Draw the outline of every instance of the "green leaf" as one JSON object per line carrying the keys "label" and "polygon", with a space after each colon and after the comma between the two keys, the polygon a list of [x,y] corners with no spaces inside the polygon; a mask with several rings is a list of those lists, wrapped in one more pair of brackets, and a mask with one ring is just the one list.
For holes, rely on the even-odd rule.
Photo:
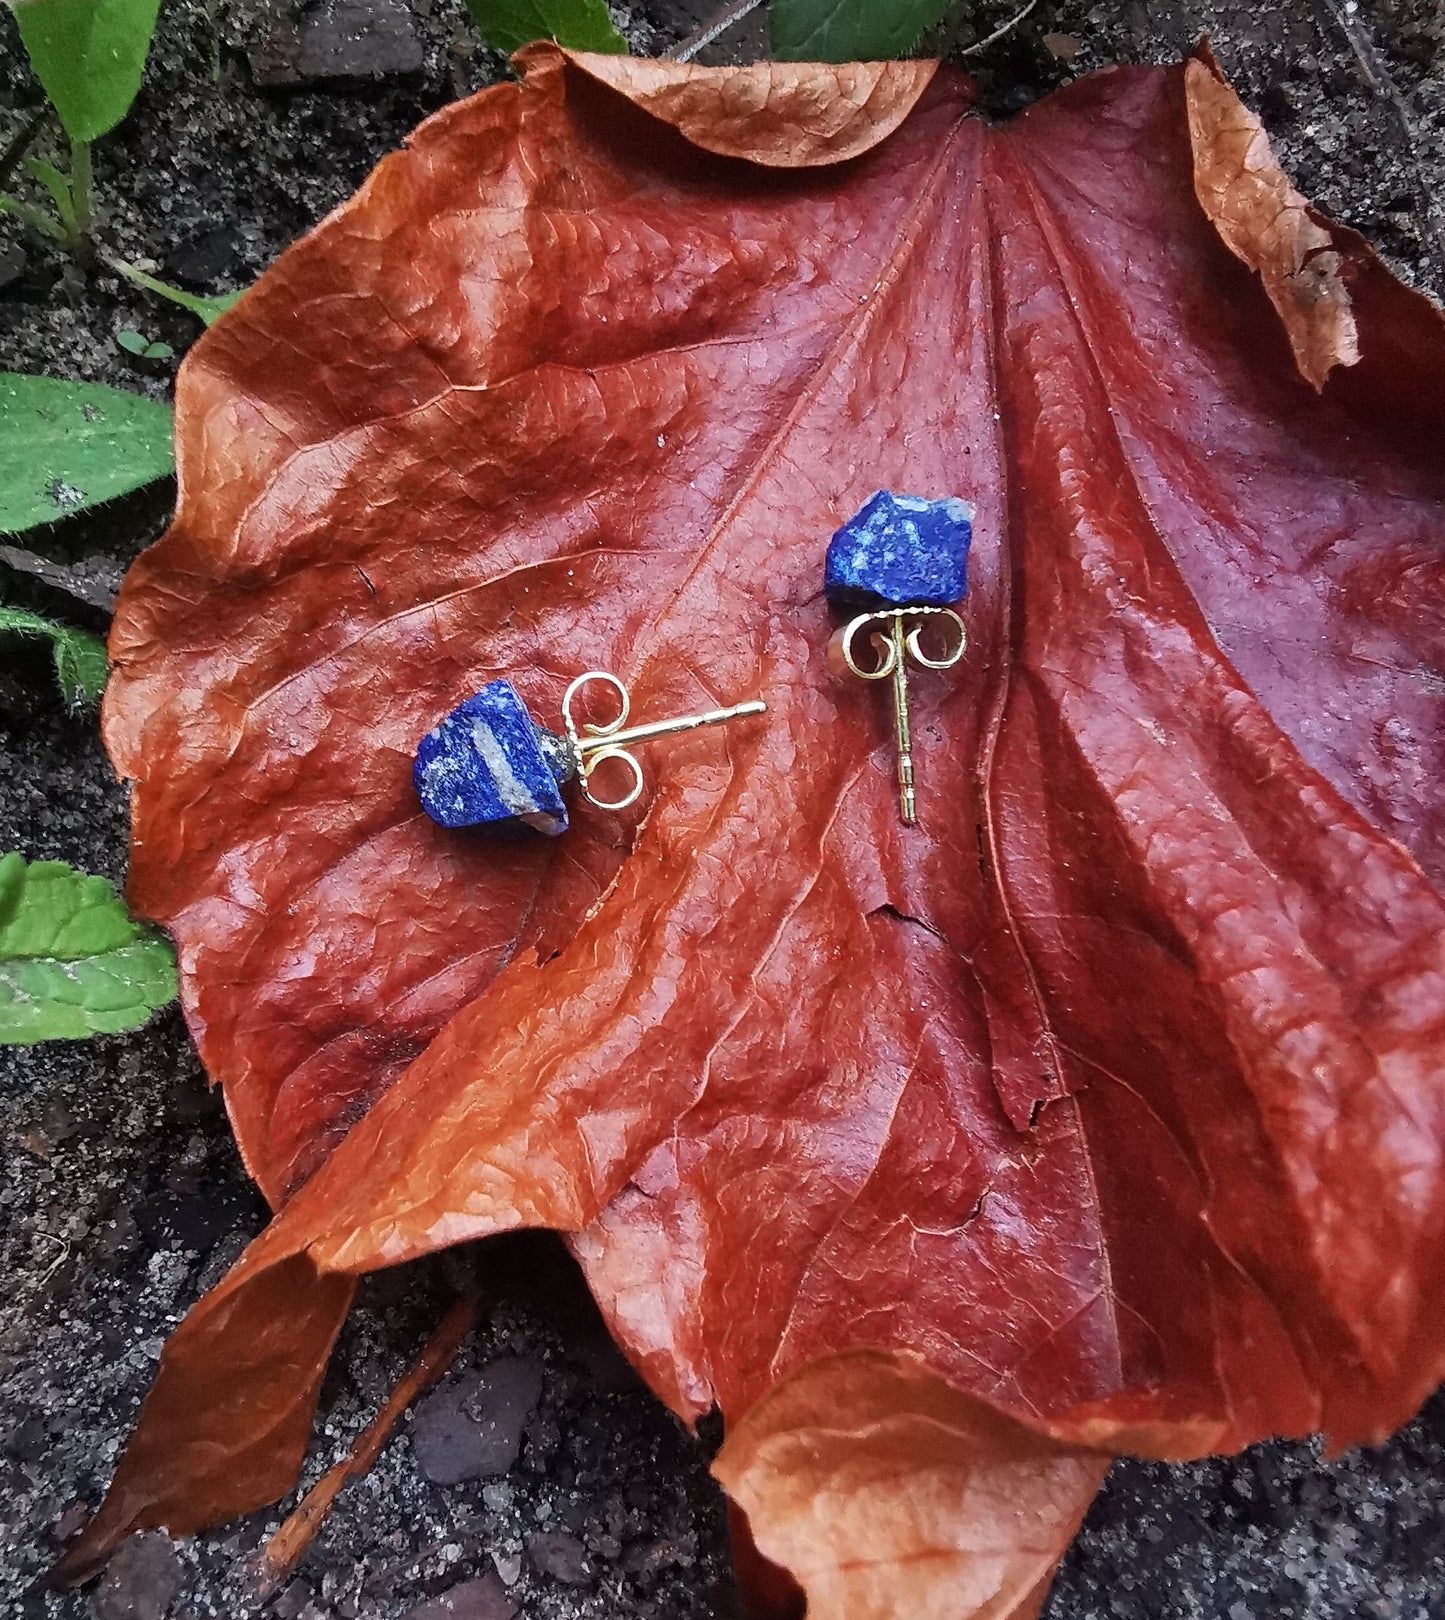
{"label": "green leaf", "polygon": [[153,340],[131,329],[123,329],[116,334],[116,342],[123,349],[143,359],[165,360],[174,356],[174,348],[169,344],[159,340]]}
{"label": "green leaf", "polygon": [[777,59],[835,62],[888,60],[904,56],[917,42],[925,30],[937,24],[949,9],[950,0],[772,0],[769,13],[772,50]]}
{"label": "green leaf", "polygon": [[96,701],[102,693],[108,674],[108,666],[104,644],[99,637],[89,632],[60,624],[26,610],[0,604],[0,632],[46,636],[51,641],[58,683],[68,702],[74,703],[81,700]]}
{"label": "green leaf", "polygon": [[159,0],[17,0],[13,7],[20,35],[36,74],[72,140],[89,142],[111,129],[125,116],[136,96],[158,14]]}
{"label": "green leaf", "polygon": [[0,214],[7,214],[19,219],[41,234],[55,241],[64,243],[70,239],[71,232],[69,226],[40,209],[0,192]]}
{"label": "green leaf", "polygon": [[44,186],[56,208],[58,216],[65,230],[74,230],[76,222],[73,199],[69,179],[52,165],[39,159],[27,157],[22,160],[22,167],[34,178]]}
{"label": "green leaf", "polygon": [[0,532],[16,532],[46,523],[142,486],[172,471],[172,414],[169,405],[105,386],[13,373],[0,373]]}
{"label": "green leaf", "polygon": [[72,1039],[134,1028],[178,993],[174,954],[168,940],[131,919],[108,880],[80,873],[60,861],[28,862],[11,852],[0,858],[0,1044],[26,1044],[49,1039]]}
{"label": "green leaf", "polygon": [[552,39],[569,49],[626,55],[628,46],[614,26],[603,0],[467,0],[471,15],[489,45],[506,54],[539,39]]}

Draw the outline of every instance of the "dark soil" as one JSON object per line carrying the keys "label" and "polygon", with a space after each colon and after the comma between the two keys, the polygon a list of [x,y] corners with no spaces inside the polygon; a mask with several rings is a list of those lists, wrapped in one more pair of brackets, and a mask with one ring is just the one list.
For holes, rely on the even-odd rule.
{"label": "dark soil", "polygon": [[[480,1283],[487,1306],[455,1372],[365,1479],[349,1487],[300,1573],[265,1611],[289,1620],[417,1615],[492,1616],[705,1618],[733,1613],[721,1502],[706,1473],[707,1441],[690,1439],[638,1384],[610,1346],[572,1266],[554,1239],[527,1236],[370,1279],[326,1383],[308,1480],[339,1455],[419,1349],[459,1284]],[[44,1594],[37,1578],[102,1490],[169,1330],[264,1220],[175,1012],[134,1036],[0,1051],[4,1306],[0,1310],[0,1378],[8,1427],[0,1446],[0,1616],[240,1616],[257,1608],[243,1591],[247,1560],[280,1516],[268,1512],[173,1548],[163,1537],[133,1542],[92,1595]],[[298,14],[284,0],[170,0],[136,111],[96,152],[101,234],[115,249],[205,293],[242,284],[351,189],[420,117],[504,71],[451,0],[329,0]],[[1046,1612],[1051,1619],[1412,1620],[1445,1614],[1445,1405],[1438,1399],[1388,1447],[1324,1463],[1310,1446],[1271,1446],[1185,1468],[1118,1464],[1064,1567]],[[1275,5],[1043,0],[1015,30],[971,61],[991,113],[1004,116],[1077,73],[1114,61],[1174,59],[1204,31],[1305,193],[1371,238],[1405,278],[1438,294],[1445,285],[1445,239],[1434,201],[1445,143],[1445,9],[1430,0],[1279,0]],[[50,693],[42,657],[6,648],[0,666],[0,846],[123,876],[127,813],[87,713],[68,713]],[[127,327],[185,350],[195,321],[103,272],[84,275],[18,229],[0,223],[0,367],[101,380],[164,395],[174,366],[133,359],[114,340]],[[61,567],[49,585],[0,565],[0,593],[101,628],[106,588],[165,521],[166,491],[145,493],[36,542]],[[638,50],[662,49],[713,8],[712,0],[657,0],[614,10]],[[0,144],[37,98],[6,10],[0,7]],[[959,40],[985,37],[1013,8],[988,5]],[[746,26],[711,52],[720,60],[756,45]]]}

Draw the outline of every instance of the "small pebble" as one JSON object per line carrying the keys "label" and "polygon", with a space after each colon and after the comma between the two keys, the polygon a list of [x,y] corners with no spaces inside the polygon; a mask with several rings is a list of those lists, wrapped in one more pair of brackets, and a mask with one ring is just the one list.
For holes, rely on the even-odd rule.
{"label": "small pebble", "polygon": [[518,1608],[495,1574],[487,1574],[461,1583],[409,1611],[402,1620],[513,1620]]}
{"label": "small pebble", "polygon": [[271,1603],[271,1614],[275,1620],[298,1620],[311,1598],[310,1589],[304,1581],[292,1580]]}
{"label": "small pebble", "polygon": [[519,1358],[500,1358],[477,1374],[437,1390],[418,1407],[410,1429],[413,1452],[422,1475],[436,1484],[451,1484],[505,1474],[517,1458],[525,1425],[542,1392],[542,1373],[537,1363]]}
{"label": "small pebble", "polygon": [[137,1533],[128,1538],[111,1558],[92,1600],[96,1620],[165,1620],[181,1590],[182,1574],[178,1555],[168,1536],[159,1531]]}
{"label": "small pebble", "polygon": [[591,1581],[593,1572],[591,1562],[583,1545],[576,1537],[562,1531],[546,1531],[535,1534],[528,1538],[527,1546],[528,1556],[539,1571],[569,1585],[585,1585]]}

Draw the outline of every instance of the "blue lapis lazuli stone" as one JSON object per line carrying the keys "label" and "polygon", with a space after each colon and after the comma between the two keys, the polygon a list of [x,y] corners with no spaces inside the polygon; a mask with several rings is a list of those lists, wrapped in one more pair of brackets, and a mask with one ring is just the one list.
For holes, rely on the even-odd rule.
{"label": "blue lapis lazuli stone", "polygon": [[502,830],[522,824],[553,836],[565,831],[569,823],[559,788],[571,774],[562,740],[534,724],[522,700],[509,682],[496,680],[452,710],[418,745],[413,781],[427,816],[444,827],[457,828],[487,824]]}
{"label": "blue lapis lazuli stone", "polygon": [[967,592],[967,559],[972,536],[973,504],[956,497],[929,499],[883,491],[871,495],[856,514],[833,534],[826,553],[824,588],[830,604],[847,611],[916,605],[946,607],[960,600]]}

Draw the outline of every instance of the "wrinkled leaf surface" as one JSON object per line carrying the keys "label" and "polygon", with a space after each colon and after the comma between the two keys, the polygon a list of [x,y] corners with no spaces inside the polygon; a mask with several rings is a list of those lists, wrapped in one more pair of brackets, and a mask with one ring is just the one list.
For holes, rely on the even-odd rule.
{"label": "wrinkled leaf surface", "polygon": [[[911,1402],[970,1397],[1063,1443],[1173,1457],[1323,1427],[1342,1443],[1387,1433],[1435,1383],[1441,1364],[1442,755],[1440,317],[1334,226],[1324,285],[1349,307],[1354,346],[1313,339],[1300,375],[1298,280],[1248,223],[1209,65],[1095,75],[998,130],[969,115],[966,87],[941,74],[898,124],[899,78],[849,99],[840,69],[813,69],[814,117],[792,171],[774,166],[785,135],[730,72],[586,60],[534,48],[524,80],[442,112],[198,345],[183,371],[179,519],[130,576],[116,623],[106,736],[135,793],[134,901],[177,934],[189,1018],[278,1220],[178,1332],[104,1512],[70,1563],[75,1571],[132,1522],[189,1527],[285,1489],[351,1274],[519,1224],[565,1229],[628,1353],[675,1411],[743,1417],[784,1377],[840,1350],[901,1357],[935,1384]],[[414,744],[461,697],[504,674],[547,724],[572,673],[598,666],[628,679],[638,717],[763,696],[768,716],[656,746],[647,801],[621,818],[580,810],[565,840],[503,844],[432,827],[409,787]],[[830,673],[820,563],[830,531],[879,486],[978,504],[966,663],[913,684],[921,826],[896,820],[889,713],[873,689]],[[842,164],[819,160],[881,86],[879,138]],[[811,70],[776,69],[796,103]]]}

